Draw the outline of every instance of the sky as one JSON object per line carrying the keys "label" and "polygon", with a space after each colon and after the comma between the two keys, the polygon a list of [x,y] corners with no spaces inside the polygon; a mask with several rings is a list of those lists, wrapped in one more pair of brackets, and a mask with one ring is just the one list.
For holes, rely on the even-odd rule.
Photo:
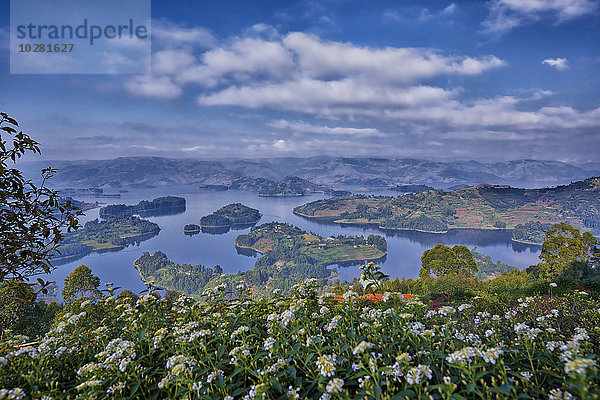
{"label": "sky", "polygon": [[[305,1],[250,0],[208,1],[151,1],[151,74],[10,74],[10,13],[0,13],[0,109],[18,120],[23,130],[41,143],[42,159],[109,159],[122,156],[153,156],[208,159],[333,155],[342,156],[497,161],[520,159],[556,160],[576,164],[600,161],[600,0],[370,1],[337,0]],[[5,11],[11,6],[9,0],[0,0]],[[131,52],[128,62],[136,62],[136,54]]]}

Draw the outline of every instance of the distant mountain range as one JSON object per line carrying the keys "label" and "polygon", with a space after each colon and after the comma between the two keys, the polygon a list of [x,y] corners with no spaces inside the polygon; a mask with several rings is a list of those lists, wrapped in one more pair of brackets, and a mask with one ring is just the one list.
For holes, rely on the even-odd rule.
{"label": "distant mountain range", "polygon": [[501,184],[516,186],[540,187],[563,184],[593,176],[600,175],[600,163],[592,162],[580,167],[557,161],[519,160],[506,162],[486,163],[474,161],[462,161],[442,162],[419,159],[353,158],[321,156],[306,158],[281,158],[246,160],[210,161],[153,157],[123,157],[111,160],[32,162],[20,164],[30,175],[49,165],[60,169],[51,182],[54,187],[66,187],[130,188],[172,185],[223,185],[230,186],[244,182],[243,186],[253,186],[247,178],[278,181],[291,176],[299,177],[318,185],[333,186],[344,186],[393,187],[404,184],[427,184],[441,189],[458,185]]}

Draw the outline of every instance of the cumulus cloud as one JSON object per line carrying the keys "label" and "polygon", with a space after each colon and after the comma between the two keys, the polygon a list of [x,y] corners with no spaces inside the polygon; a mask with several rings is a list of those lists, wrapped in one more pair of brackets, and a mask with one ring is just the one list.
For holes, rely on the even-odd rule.
{"label": "cumulus cloud", "polygon": [[551,67],[555,68],[560,71],[567,69],[568,67],[567,59],[565,58],[556,58],[554,59],[546,59],[542,61],[542,64],[545,64],[550,66]]}
{"label": "cumulus cloud", "polygon": [[212,106],[233,105],[254,108],[266,107],[334,117],[360,115],[362,110],[371,110],[384,108],[410,107],[443,101],[452,97],[452,92],[439,88],[427,86],[401,87],[400,88],[371,86],[361,84],[351,79],[336,81],[326,81],[305,78],[279,83],[270,83],[257,86],[235,86],[207,95],[198,98],[198,104]]}
{"label": "cumulus cloud", "polygon": [[306,76],[317,79],[329,80],[350,77],[381,81],[387,83],[408,83],[435,76],[455,74],[462,75],[473,75],[480,74],[487,70],[506,65],[503,61],[494,56],[486,56],[481,58],[446,56],[429,49],[409,48],[376,48],[360,47],[345,43],[321,41],[318,37],[299,32],[294,32],[284,36],[283,43],[297,55],[299,67]]}
{"label": "cumulus cloud", "polygon": [[152,61],[152,74],[173,74],[179,72],[185,68],[192,66],[196,62],[196,58],[188,52],[179,50],[164,50],[153,53]]}
{"label": "cumulus cloud", "polygon": [[[478,76],[507,64],[494,55],[451,55],[433,49],[388,47],[382,48],[359,46],[349,43],[325,40],[315,35],[297,32],[281,35],[269,25],[256,25],[239,36],[223,40],[207,49],[180,47],[156,51],[153,58],[154,76],[132,78],[125,87],[133,95],[171,99],[181,96],[184,89],[197,92],[196,102],[201,107],[230,106],[256,110],[264,109],[299,113],[308,117],[373,125],[380,123],[391,123],[414,132],[439,129],[455,132],[507,132],[513,130],[590,128],[600,126],[599,110],[580,111],[570,107],[548,107],[536,109],[526,102],[541,100],[553,93],[542,89],[519,96],[466,99],[463,88],[442,83],[445,77],[460,76],[465,77]],[[341,126],[317,125],[312,122],[281,120],[269,123],[271,128],[294,132],[350,136],[355,138],[378,137],[386,134],[374,128],[350,128]],[[539,4],[528,0],[520,6],[508,0],[496,0],[516,13],[534,13],[540,10]],[[544,63],[560,70],[567,65],[566,59],[545,59]],[[565,15],[577,15],[557,7],[560,1],[556,0],[550,9]],[[194,31],[189,29],[175,35],[180,38],[195,37]],[[448,14],[457,9],[450,4]]]}
{"label": "cumulus cloud", "polygon": [[484,29],[488,32],[494,34],[502,34],[509,31],[518,26],[529,24],[535,22],[544,17],[549,17],[559,24],[592,13],[596,10],[598,5],[596,1],[590,0],[493,0],[489,2],[489,15],[483,23]]}
{"label": "cumulus cloud", "polygon": [[160,77],[156,77],[148,75],[136,77],[126,82],[125,86],[128,92],[136,96],[164,99],[171,99],[176,98],[182,95],[183,91],[181,88],[172,82],[171,78],[166,76]]}

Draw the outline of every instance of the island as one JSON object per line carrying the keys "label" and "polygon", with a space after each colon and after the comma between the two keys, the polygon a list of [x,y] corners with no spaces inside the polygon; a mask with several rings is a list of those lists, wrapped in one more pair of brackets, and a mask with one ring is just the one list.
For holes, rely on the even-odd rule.
{"label": "island", "polygon": [[278,181],[262,178],[258,178],[244,177],[233,180],[228,189],[243,190],[248,190],[258,192],[259,196],[264,197],[292,197],[303,196],[310,193],[323,192],[327,189],[320,185],[314,184],[304,179],[295,176],[291,176]]}
{"label": "island", "polygon": [[100,208],[100,217],[105,218],[111,216],[122,216],[139,215],[143,217],[170,215],[178,214],[184,212],[186,208],[186,202],[185,198],[172,196],[158,197],[151,201],[143,200],[136,205],[128,205],[122,204],[110,205]]}
{"label": "island", "polygon": [[206,184],[204,185],[200,185],[199,188],[201,189],[215,191],[226,191],[230,188],[226,185],[218,184]]}
{"label": "island", "polygon": [[193,224],[186,224],[184,227],[184,234],[190,236],[192,236],[201,232],[201,228],[199,225]]}
{"label": "island", "polygon": [[157,235],[161,228],[155,223],[140,218],[136,216],[121,216],[119,217],[111,217],[101,221],[97,219],[86,222],[84,227],[72,232],[66,233],[57,251],[54,255],[52,261],[58,264],[63,264],[85,256],[93,252],[97,252],[116,251],[121,250],[128,245],[141,242]]}
{"label": "island", "polygon": [[256,294],[269,297],[275,288],[290,294],[292,286],[309,278],[322,279],[330,279],[337,275],[337,270],[326,268],[331,265],[346,266],[384,259],[387,254],[387,243],[384,237],[377,235],[369,235],[366,239],[362,237],[341,236],[324,238],[286,223],[272,222],[251,229],[250,233],[238,236],[235,241],[236,248],[241,249],[240,254],[247,254],[244,250],[261,253],[261,257],[256,261],[253,269],[232,274],[223,273],[221,268],[208,268],[202,265],[176,264],[170,261],[164,253],[156,252],[152,255],[145,253],[133,263],[143,280],[154,280],[159,287],[179,290],[194,296],[201,294],[204,289],[222,284],[230,291],[235,291],[235,287],[242,282]]}
{"label": "island", "polygon": [[565,222],[582,230],[600,230],[600,178],[596,177],[553,188],[525,189],[485,184],[449,192],[432,190],[395,197],[359,195],[314,201],[295,208],[294,213],[306,218],[343,224],[369,225],[385,230],[409,230],[433,233],[445,233],[450,229],[472,228],[477,229],[511,229],[517,236],[512,239],[540,244],[544,241],[541,235],[532,233],[538,228],[539,233],[548,225],[531,225],[531,223],[540,224],[550,224]]}
{"label": "island", "polygon": [[260,221],[262,214],[256,209],[251,208],[240,203],[231,203],[208,215],[201,218],[199,222],[202,228],[227,228],[248,227],[253,226]]}
{"label": "island", "polygon": [[434,190],[434,188],[426,185],[418,184],[400,184],[402,185],[397,185],[393,187],[389,188],[389,190],[397,192],[406,193],[416,193],[430,190]]}

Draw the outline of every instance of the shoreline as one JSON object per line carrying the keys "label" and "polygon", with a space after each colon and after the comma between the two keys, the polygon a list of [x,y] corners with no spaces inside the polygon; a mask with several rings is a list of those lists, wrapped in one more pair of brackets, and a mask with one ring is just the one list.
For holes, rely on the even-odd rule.
{"label": "shoreline", "polygon": [[[384,231],[399,231],[416,232],[434,234],[446,234],[454,230],[474,230],[497,231],[513,231],[509,228],[483,227],[450,227],[444,231],[432,231],[420,229],[408,228],[385,227],[376,222],[357,222],[345,221],[335,218],[337,217],[313,216],[304,214],[294,210],[293,214],[310,220],[342,225],[369,226]],[[512,241],[525,244],[541,246],[541,244],[532,242],[523,241],[515,239],[511,239]]]}

